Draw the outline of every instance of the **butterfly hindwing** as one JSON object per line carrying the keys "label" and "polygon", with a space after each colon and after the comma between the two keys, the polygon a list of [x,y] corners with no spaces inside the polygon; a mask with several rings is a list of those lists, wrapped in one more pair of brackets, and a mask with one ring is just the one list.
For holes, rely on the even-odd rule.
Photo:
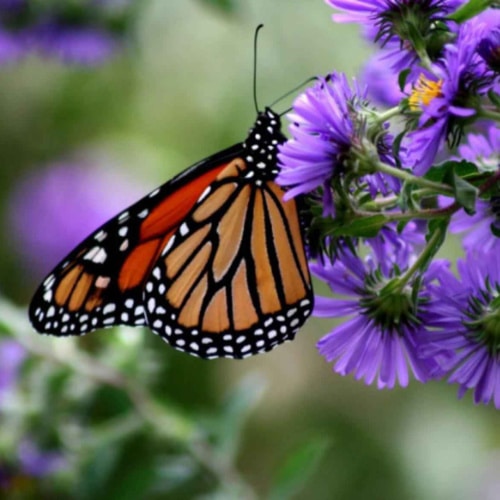
{"label": "butterfly hindwing", "polygon": [[142,299],[144,284],[162,250],[203,191],[236,155],[241,152],[241,145],[236,145],[193,166],[140,200],[120,214],[113,218],[88,237],[62,261],[44,281],[35,294],[30,306],[30,318],[33,325],[40,332],[58,335],[78,335],[100,328],[121,324],[137,326],[147,324]]}
{"label": "butterfly hindwing", "polygon": [[[175,348],[206,358],[226,357],[241,358],[269,350],[287,340],[291,340],[312,311],[313,298],[297,208],[295,200],[283,201],[284,190],[277,186],[261,158],[250,153],[244,158],[233,159],[204,192],[164,249],[145,286],[144,301],[149,326]],[[246,150],[253,151],[251,141],[245,145]],[[259,133],[259,148],[263,143],[263,133]],[[263,170],[262,176],[252,165]]]}

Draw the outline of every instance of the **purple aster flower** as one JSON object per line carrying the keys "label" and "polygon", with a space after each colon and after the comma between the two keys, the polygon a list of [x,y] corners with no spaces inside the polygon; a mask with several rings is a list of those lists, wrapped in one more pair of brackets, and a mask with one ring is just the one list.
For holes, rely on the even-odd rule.
{"label": "purple aster flower", "polygon": [[297,195],[310,192],[318,188],[322,188],[324,214],[334,214],[331,186],[332,180],[343,176],[352,169],[367,184],[372,195],[379,191],[385,194],[399,189],[400,184],[397,179],[378,173],[363,176],[358,172],[363,168],[373,171],[372,164],[374,156],[388,162],[393,162],[391,154],[390,137],[382,125],[377,144],[372,143],[366,138],[367,123],[372,112],[365,107],[366,95],[366,88],[361,89],[354,80],[352,89],[344,75],[335,73],[326,78],[320,78],[314,86],[308,89],[295,100],[293,111],[287,116],[291,122],[290,129],[293,138],[280,147],[279,158],[281,169],[276,182],[290,188],[286,195],[288,199]]}
{"label": "purple aster flower", "polygon": [[[500,9],[496,8],[489,8],[472,18],[465,23],[469,30],[479,33],[476,50],[480,57],[476,73],[480,72],[486,74],[490,73],[491,80],[494,80],[494,72],[498,73],[500,70]],[[479,63],[483,63],[482,67]]]}
{"label": "purple aster flower", "polygon": [[418,59],[415,45],[421,45],[423,41],[431,41],[433,33],[440,34],[447,21],[446,17],[461,4],[462,0],[352,0],[325,0],[328,5],[343,12],[332,16],[333,20],[340,23],[359,23],[368,29],[368,37],[379,42],[390,50],[393,61],[393,69],[400,71],[409,67]]}
{"label": "purple aster flower", "polygon": [[488,66],[495,72],[500,73],[500,26],[497,24],[492,30],[487,32],[484,38],[481,39],[478,45],[478,52]]}
{"label": "purple aster flower", "polygon": [[15,388],[20,367],[26,356],[26,353],[23,347],[18,343],[12,340],[6,339],[0,340],[0,408],[4,405],[5,401]]}
{"label": "purple aster flower", "polygon": [[379,51],[370,58],[365,65],[361,73],[360,81],[368,88],[368,97],[375,103],[382,106],[391,107],[398,105],[402,99],[407,96],[400,90],[398,82],[398,77],[397,73],[388,69],[387,55],[387,51]]}
{"label": "purple aster flower", "polygon": [[[500,238],[492,231],[492,227],[498,235],[500,231],[500,199],[499,195],[493,195],[489,200],[477,199],[475,207],[475,213],[470,215],[462,209],[453,215],[449,228],[451,233],[465,233],[462,239],[463,249],[470,250],[481,248],[486,252],[500,252]],[[466,143],[459,146],[456,160],[464,159],[474,163],[481,172],[496,172],[500,167],[500,130],[495,124],[491,124],[484,134],[469,134]],[[451,198],[439,197],[439,204],[444,207],[452,203]]]}
{"label": "purple aster flower", "polygon": [[500,409],[500,256],[497,252],[484,253],[477,251],[468,253],[465,260],[461,259],[457,265],[460,278],[455,277],[451,272],[443,272],[439,278],[439,284],[434,286],[432,293],[440,303],[440,315],[436,317],[433,324],[437,328],[430,330],[427,340],[422,343],[421,354],[430,359],[434,356],[444,356],[439,361],[442,371],[450,374],[448,382],[459,384],[459,398],[469,389],[474,391],[474,402],[487,404],[492,400],[496,408]]}
{"label": "purple aster flower", "polygon": [[146,190],[142,190],[139,183],[130,179],[120,169],[80,160],[66,163],[57,163],[30,173],[21,180],[11,195],[7,209],[8,224],[16,238],[15,249],[27,266],[39,278],[86,236],[109,218],[131,203],[137,200]]}
{"label": "purple aster flower", "polygon": [[481,72],[476,73],[476,69],[484,67],[476,50],[481,33],[472,29],[471,25],[463,25],[460,30],[456,43],[447,45],[443,60],[433,67],[433,74],[422,74],[409,99],[410,108],[415,111],[421,111],[418,123],[419,128],[407,135],[404,142],[407,149],[405,165],[411,167],[417,175],[424,175],[435,160],[437,153],[445,138],[451,138],[452,142],[460,137],[463,128],[469,118],[476,114],[475,107],[477,96],[487,91],[488,83]]}
{"label": "purple aster flower", "polygon": [[500,129],[496,123],[487,124],[485,132],[480,134],[476,134],[472,133],[467,136],[467,141],[458,147],[458,155],[453,158],[458,161],[465,159],[475,164],[481,172],[496,172],[500,166]]}
{"label": "purple aster flower", "polygon": [[[364,379],[368,385],[376,379],[378,388],[392,388],[397,384],[404,387],[408,385],[410,372],[419,381],[424,382],[439,375],[438,363],[432,359],[421,359],[418,354],[421,338],[427,333],[426,324],[435,316],[436,302],[430,301],[428,286],[447,264],[443,261],[433,261],[423,280],[406,282],[401,279],[410,262],[403,251],[398,255],[392,252],[392,247],[388,245],[385,254],[376,258],[370,257],[364,260],[351,254],[343,254],[334,263],[314,264],[310,267],[315,275],[329,284],[333,292],[343,298],[316,297],[314,315],[322,317],[349,317],[346,321],[324,337],[318,343],[319,352],[330,362],[335,360],[334,371],[342,375],[353,373],[356,379]],[[392,260],[393,266],[381,265]]]}
{"label": "purple aster flower", "polygon": [[370,246],[375,256],[376,260],[386,276],[390,275],[392,267],[402,262],[410,262],[417,249],[422,249],[425,243],[425,231],[417,221],[409,221],[400,232],[398,231],[396,223],[388,224],[381,229],[376,237],[365,239],[366,243]]}
{"label": "purple aster flower", "polygon": [[482,249],[487,252],[495,252],[500,251],[500,238],[493,233],[492,228],[500,233],[500,197],[497,195],[488,200],[477,200],[475,206],[476,210],[474,214],[469,215],[462,209],[453,216],[450,225],[450,232],[455,233],[466,233],[462,238],[462,246],[466,250]]}

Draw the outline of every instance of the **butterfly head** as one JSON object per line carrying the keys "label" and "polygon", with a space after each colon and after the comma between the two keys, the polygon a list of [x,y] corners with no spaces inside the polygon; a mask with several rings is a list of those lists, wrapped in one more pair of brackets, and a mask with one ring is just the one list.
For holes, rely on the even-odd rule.
{"label": "butterfly head", "polygon": [[253,169],[263,177],[270,177],[274,178],[278,173],[277,166],[277,161],[278,145],[284,142],[286,139],[281,132],[281,125],[280,116],[269,108],[265,108],[264,111],[259,112],[256,120],[247,138],[243,144],[246,154],[245,159],[248,167]]}

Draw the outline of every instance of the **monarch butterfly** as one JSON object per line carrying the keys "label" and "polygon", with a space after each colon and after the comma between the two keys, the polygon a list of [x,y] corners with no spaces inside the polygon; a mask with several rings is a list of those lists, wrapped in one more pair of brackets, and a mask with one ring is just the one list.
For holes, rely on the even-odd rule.
{"label": "monarch butterfly", "polygon": [[136,326],[146,325],[175,348],[203,358],[243,358],[266,351],[285,341],[293,339],[297,331],[311,313],[313,298],[296,200],[283,201],[284,192],[274,181],[278,173],[277,146],[284,142],[279,115],[267,108],[259,114],[245,141],[222,151],[197,163],[152,192],[103,225],[76,247],[45,279],[35,294],[29,309],[30,320],[37,331],[59,336],[78,335],[119,324]]}

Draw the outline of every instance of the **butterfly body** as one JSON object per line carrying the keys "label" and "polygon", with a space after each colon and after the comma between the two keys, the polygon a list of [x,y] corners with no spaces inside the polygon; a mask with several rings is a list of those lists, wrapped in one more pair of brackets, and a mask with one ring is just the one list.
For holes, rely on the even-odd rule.
{"label": "butterfly body", "polygon": [[246,140],[198,163],[157,189],[105,224],[85,240],[50,274],[37,291],[30,307],[30,318],[37,331],[59,335],[77,335],[118,324],[146,325],[177,349],[204,358],[242,358],[271,349],[280,343],[292,339],[311,312],[313,299],[296,202],[282,200],[284,191],[273,181],[278,173],[277,148],[285,139],[281,133],[279,116],[269,109],[260,113]]}

